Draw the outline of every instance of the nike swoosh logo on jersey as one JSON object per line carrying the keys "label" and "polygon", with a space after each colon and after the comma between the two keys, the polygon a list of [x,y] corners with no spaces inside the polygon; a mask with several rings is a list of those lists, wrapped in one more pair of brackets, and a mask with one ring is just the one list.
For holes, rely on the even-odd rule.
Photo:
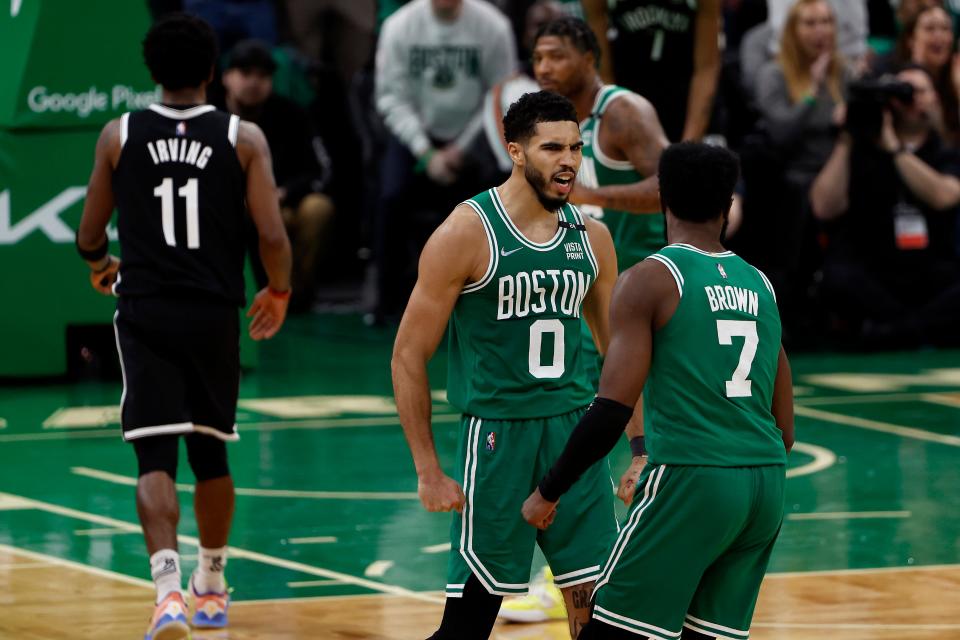
{"label": "nike swoosh logo on jersey", "polygon": [[522,249],[522,247],[519,247],[507,252],[504,248],[501,248],[501,252],[500,253],[502,257],[506,257]]}

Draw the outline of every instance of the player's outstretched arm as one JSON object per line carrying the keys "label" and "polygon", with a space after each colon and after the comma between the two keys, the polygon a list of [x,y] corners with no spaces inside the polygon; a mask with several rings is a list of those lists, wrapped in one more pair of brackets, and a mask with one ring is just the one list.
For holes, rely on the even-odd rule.
{"label": "player's outstretched arm", "polygon": [[442,471],[435,449],[431,426],[431,401],[427,365],[442,338],[450,315],[464,286],[484,273],[490,258],[481,221],[469,206],[463,205],[456,209],[433,234],[422,251],[419,262],[418,279],[407,305],[396,337],[391,364],[395,398],[405,436],[409,445],[418,477],[418,494],[427,511],[462,510],[464,498],[460,485]]}
{"label": "player's outstretched arm", "polygon": [[269,146],[263,133],[256,124],[241,121],[237,144],[237,153],[246,176],[246,199],[248,209],[258,231],[260,256],[269,280],[268,286],[258,292],[247,314],[252,319],[249,329],[250,336],[255,340],[272,338],[279,330],[284,322],[290,295],[290,276],[292,261],[290,244],[281,217]]}
{"label": "player's outstretched arm", "polygon": [[598,395],[571,435],[561,455],[522,507],[523,517],[532,525],[543,528],[549,523],[558,500],[588,468],[606,455],[615,445],[633,414],[647,377],[652,357],[653,332],[665,325],[679,301],[676,285],[664,266],[657,262],[649,260],[635,265],[621,276],[614,290],[610,312],[611,338],[601,377]]}
{"label": "player's outstretched arm", "polygon": [[652,104],[640,96],[628,95],[613,102],[603,115],[603,138],[612,144],[612,149],[604,150],[626,158],[640,174],[647,177],[643,180],[632,184],[606,186],[588,190],[578,185],[571,197],[571,201],[640,214],[660,214],[659,183],[657,174],[660,155],[669,144]]}
{"label": "player's outstretched arm", "polygon": [[795,435],[794,406],[792,374],[787,356],[781,344],[778,361],[778,365],[774,387],[772,412],[778,427],[782,432],[783,441],[788,454],[793,447]]}
{"label": "player's outstretched arm", "polygon": [[112,189],[112,175],[120,154],[120,127],[118,118],[106,123],[96,144],[94,164],[89,181],[82,216],[76,238],[76,247],[91,269],[91,284],[98,292],[111,296],[120,262],[116,257],[109,255],[106,229],[114,209],[114,201]]}

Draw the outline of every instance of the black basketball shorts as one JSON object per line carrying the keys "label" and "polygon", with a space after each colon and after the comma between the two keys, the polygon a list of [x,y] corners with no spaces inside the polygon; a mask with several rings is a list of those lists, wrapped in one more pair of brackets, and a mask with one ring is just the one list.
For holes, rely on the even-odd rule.
{"label": "black basketball shorts", "polygon": [[237,307],[228,303],[199,299],[177,299],[150,297],[121,297],[118,302],[114,323],[124,387],[121,402],[121,422],[124,439],[128,441],[154,435],[168,434],[203,433],[225,440],[238,440],[235,421],[239,382],[239,320]]}

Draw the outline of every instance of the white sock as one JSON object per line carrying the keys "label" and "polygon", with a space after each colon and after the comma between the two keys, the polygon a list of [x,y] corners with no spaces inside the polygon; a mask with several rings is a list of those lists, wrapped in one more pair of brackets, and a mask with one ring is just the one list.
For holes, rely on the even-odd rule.
{"label": "white sock", "polygon": [[171,593],[181,591],[181,577],[180,558],[178,552],[172,549],[162,549],[150,556],[151,574],[157,590],[157,604]]}
{"label": "white sock", "polygon": [[198,554],[198,565],[193,577],[194,585],[198,593],[202,594],[214,592],[221,593],[225,591],[226,587],[224,576],[224,572],[227,562],[227,547],[212,549],[200,547]]}

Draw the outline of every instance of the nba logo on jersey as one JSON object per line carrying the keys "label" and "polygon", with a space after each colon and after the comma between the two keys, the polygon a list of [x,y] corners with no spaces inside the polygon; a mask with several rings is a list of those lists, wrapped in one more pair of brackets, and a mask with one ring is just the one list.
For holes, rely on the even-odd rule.
{"label": "nba logo on jersey", "polygon": [[496,442],[496,437],[495,432],[489,432],[486,439],[486,445],[485,443],[486,450],[493,452],[495,450]]}
{"label": "nba logo on jersey", "polygon": [[719,272],[723,279],[727,279],[727,275],[722,265],[718,263],[716,265]]}
{"label": "nba logo on jersey", "polygon": [[180,121],[176,127],[176,136],[185,136],[187,128],[185,121]]}

